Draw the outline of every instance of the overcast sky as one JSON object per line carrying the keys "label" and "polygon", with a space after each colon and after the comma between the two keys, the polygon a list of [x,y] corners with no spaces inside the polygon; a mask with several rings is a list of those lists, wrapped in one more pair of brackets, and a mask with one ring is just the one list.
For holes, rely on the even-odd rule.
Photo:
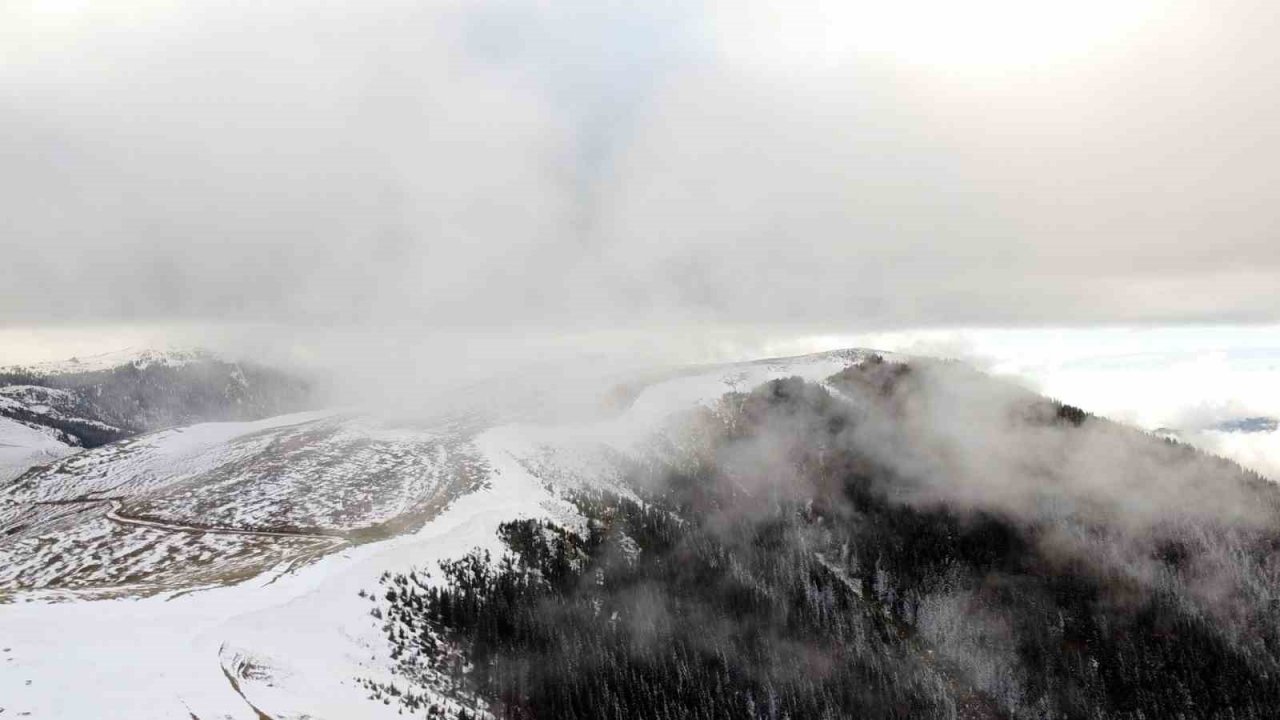
{"label": "overcast sky", "polygon": [[1280,6],[1266,0],[1077,2],[858,2],[531,0],[452,2],[380,0],[309,2],[17,0],[0,4],[0,326],[251,323],[573,331],[685,323],[825,325],[849,329],[975,324],[1274,321],[1280,314]]}

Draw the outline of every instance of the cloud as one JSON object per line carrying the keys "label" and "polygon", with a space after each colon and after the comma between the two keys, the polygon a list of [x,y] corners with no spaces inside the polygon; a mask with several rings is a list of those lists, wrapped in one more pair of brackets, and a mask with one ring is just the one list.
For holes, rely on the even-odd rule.
{"label": "cloud", "polygon": [[[1125,19],[1122,33],[1073,37],[1114,17],[1064,18],[1053,58],[1020,41],[973,62],[975,42],[911,42],[922,30],[901,18],[872,18],[890,32],[877,44],[857,34],[862,4],[802,3],[764,12],[759,3],[398,2],[257,5],[189,0],[94,7],[86,3],[10,3],[1,11],[0,144],[5,250],[0,269],[0,324],[265,323],[284,327],[511,328],[575,331],[696,324],[795,324],[863,328],[934,324],[1274,318],[1280,251],[1273,239],[1279,98],[1266,4],[1239,2],[1205,8],[1169,0]],[[1048,32],[1014,13],[1005,34]],[[763,44],[762,26],[786,42]],[[977,24],[957,15],[957,32]]]}

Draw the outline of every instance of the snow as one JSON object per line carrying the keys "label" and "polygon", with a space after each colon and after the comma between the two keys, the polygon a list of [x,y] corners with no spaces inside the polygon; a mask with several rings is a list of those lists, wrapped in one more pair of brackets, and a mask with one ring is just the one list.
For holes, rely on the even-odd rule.
{"label": "snow", "polygon": [[651,428],[655,427],[673,411],[697,406],[708,406],[729,391],[746,392],[767,381],[796,375],[811,382],[821,382],[851,365],[874,354],[870,351],[844,350],[813,355],[733,364],[709,368],[648,387],[637,399],[634,406],[623,418],[630,423],[638,423]]}
{"label": "snow", "polygon": [[75,413],[78,401],[75,395],[66,390],[30,385],[9,385],[0,387],[0,411],[20,414],[26,412],[46,416],[48,421],[64,421],[108,431],[118,431],[118,429],[102,422],[81,417]]}
{"label": "snow", "polygon": [[30,385],[7,385],[0,388],[0,408],[7,409],[19,409],[24,408],[31,409],[35,406],[45,406],[47,413],[48,405],[75,401],[74,397],[67,391],[59,389]]}
{"label": "snow", "polygon": [[[369,419],[295,415],[254,423],[221,423],[159,433],[71,458],[45,478],[57,481],[32,485],[22,492],[49,499],[124,490],[145,501],[169,493],[186,481],[261,453],[274,442],[288,445],[297,434],[326,428],[324,438],[359,436],[362,442],[383,443],[387,453],[369,460],[375,465],[402,452],[390,470],[400,474],[408,455],[429,459],[432,473],[458,473],[482,466],[486,481],[457,496],[426,523],[382,541],[343,545],[315,561],[292,566],[286,560],[237,584],[215,584],[201,590],[101,599],[73,590],[31,590],[12,595],[10,605],[0,605],[0,706],[7,717],[28,713],[35,718],[258,718],[258,710],[274,718],[400,718],[397,706],[371,702],[357,680],[394,681],[382,632],[362,591],[376,592],[381,574],[434,567],[479,546],[498,552],[497,525],[518,517],[551,517],[565,523],[577,520],[574,510],[555,491],[579,483],[610,483],[617,475],[619,458],[638,458],[648,439],[676,414],[713,403],[727,391],[794,374],[820,381],[865,355],[857,353],[834,353],[811,357],[687,370],[643,388],[625,411],[611,418],[551,425],[530,423],[498,425],[476,434],[387,426]],[[167,543],[178,543],[187,557],[221,559],[227,551],[206,535],[158,539],[136,561],[150,572],[159,572]],[[274,473],[247,474],[254,480],[222,495],[248,499],[287,484],[296,498],[298,484],[278,483]],[[103,517],[71,526],[78,534],[102,531]],[[140,527],[128,531],[164,535],[164,529]],[[278,468],[286,475],[298,466],[290,460]],[[97,553],[117,552],[106,543]],[[187,582],[214,582],[199,575]],[[464,457],[471,467],[448,459]]]}
{"label": "snow", "polygon": [[55,603],[35,599],[4,607],[0,614],[0,642],[9,649],[0,660],[0,707],[16,716],[26,712],[37,718],[125,718],[225,717],[255,719],[256,715],[234,691],[223,672],[224,648],[248,654],[267,669],[272,683],[241,680],[240,686],[250,701],[274,717],[382,718],[396,716],[396,708],[370,702],[355,680],[360,676],[390,679],[376,661],[382,650],[381,632],[359,590],[376,590],[382,571],[427,566],[479,546],[496,549],[496,526],[514,517],[569,511],[503,450],[509,439],[497,428],[476,439],[495,472],[491,487],[459,499],[443,514],[414,534],[342,551],[273,582],[262,579],[181,596]]}
{"label": "snow", "polygon": [[197,361],[218,359],[216,355],[204,349],[131,347],[115,351],[58,361],[0,367],[0,373],[22,373],[40,376],[49,376],[74,373],[104,371],[127,365],[143,368],[155,365],[177,367]]}
{"label": "snow", "polygon": [[[102,492],[139,492],[178,482],[183,479],[215,467],[226,458],[231,441],[259,435],[264,431],[313,421],[331,415],[327,412],[307,412],[275,417],[260,421],[207,423],[157,432],[83,452],[46,470],[41,477],[26,481],[31,489],[20,498],[25,501],[45,501],[64,500]],[[10,486],[0,493],[16,500],[15,488]]]}
{"label": "snow", "polygon": [[0,484],[17,477],[34,466],[51,462],[79,450],[58,439],[56,431],[34,427],[0,416]]}
{"label": "snow", "polygon": [[289,415],[256,422],[211,423],[164,431],[98,448],[36,470],[0,489],[0,592],[65,589],[115,596],[125,584],[135,594],[180,590],[199,584],[243,579],[285,562],[305,563],[343,543],[369,542],[416,529],[455,499],[485,483],[490,469],[470,436],[452,426],[406,427],[334,413],[313,412]]}

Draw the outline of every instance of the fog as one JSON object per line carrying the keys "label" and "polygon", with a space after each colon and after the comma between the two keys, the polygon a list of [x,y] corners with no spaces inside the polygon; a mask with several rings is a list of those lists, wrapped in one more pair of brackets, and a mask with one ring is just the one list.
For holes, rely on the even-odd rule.
{"label": "fog", "polygon": [[0,264],[0,325],[235,325],[265,328],[273,342],[337,328],[405,338],[475,332],[588,337],[605,330],[677,328],[686,338],[719,326],[867,329],[955,323],[1018,324],[1275,319],[1280,256],[1274,233],[1280,114],[1274,8],[1263,2],[1148,2],[1122,13],[1093,5],[991,15],[1007,4],[978,3],[969,15],[924,2],[903,18],[864,4],[660,3],[499,1],[271,3],[137,0],[109,6],[67,1],[6,3],[0,13],[0,142],[4,262]]}
{"label": "fog", "polygon": [[[539,2],[527,0],[227,3],[137,0],[108,7],[64,0],[0,7],[0,253],[0,363],[24,362],[166,343],[211,346],[263,361],[336,371],[341,401],[415,409],[446,390],[536,363],[559,376],[798,353],[851,344],[962,357],[1089,409],[1152,428],[1230,406],[1269,416],[1280,411],[1256,375],[1225,374],[1210,363],[1188,372],[1105,368],[1026,358],[1090,346],[1098,337],[1061,341],[1052,332],[994,350],[968,332],[917,341],[893,335],[907,328],[1028,327],[1275,322],[1280,262],[1271,196],[1280,162],[1276,10],[1255,0],[1204,5],[1176,0],[1032,5],[985,0],[958,10],[947,3],[908,2],[899,9],[864,2]],[[1213,446],[1272,472],[1271,450],[1233,439]],[[1123,352],[1142,352],[1151,335],[1138,335]]]}
{"label": "fog", "polygon": [[[825,388],[793,378],[755,389],[748,395],[727,398],[711,423],[713,440],[692,450],[725,500],[710,504],[708,525],[730,534],[746,526],[768,527],[788,507],[833,516],[858,528],[884,520],[855,489],[861,483],[893,506],[910,506],[935,523],[939,514],[958,513],[962,528],[972,528],[993,517],[1016,527],[1029,547],[1015,574],[1041,563],[1053,573],[1088,575],[1104,586],[1102,605],[1128,612],[1157,595],[1173,598],[1189,615],[1210,620],[1212,631],[1245,655],[1254,655],[1273,636],[1269,619],[1279,565],[1270,549],[1280,505],[1274,486],[1232,464],[1095,417],[1077,424],[1057,415],[1055,406],[1015,385],[996,380],[955,363],[912,361],[908,367],[868,362],[829,379]],[[1006,613],[979,587],[1001,583],[998,562],[981,577],[941,577],[920,606],[921,629],[940,652],[969,670],[974,681],[1009,705],[1015,716],[1043,717],[1043,709],[1021,707],[1029,666],[1012,631],[1019,619]],[[829,526],[821,524],[797,542],[818,546]],[[851,562],[879,563],[873,553]],[[939,543],[958,542],[950,534]]]}

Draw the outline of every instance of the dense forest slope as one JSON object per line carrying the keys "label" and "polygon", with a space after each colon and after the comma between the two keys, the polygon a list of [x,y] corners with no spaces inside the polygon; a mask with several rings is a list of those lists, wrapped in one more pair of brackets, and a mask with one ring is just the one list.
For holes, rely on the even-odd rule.
{"label": "dense forest slope", "polygon": [[514,519],[501,527],[502,555],[482,551],[412,572],[388,574],[370,600],[398,669],[394,681],[366,681],[373,698],[428,717],[577,718],[1274,718],[1280,699],[1280,496],[1274,485],[1225,461],[1101,419],[955,365],[894,363],[871,357],[818,383],[795,378],[774,380],[689,413],[656,437],[644,461],[629,464],[623,481],[562,491],[578,512],[576,520]]}

